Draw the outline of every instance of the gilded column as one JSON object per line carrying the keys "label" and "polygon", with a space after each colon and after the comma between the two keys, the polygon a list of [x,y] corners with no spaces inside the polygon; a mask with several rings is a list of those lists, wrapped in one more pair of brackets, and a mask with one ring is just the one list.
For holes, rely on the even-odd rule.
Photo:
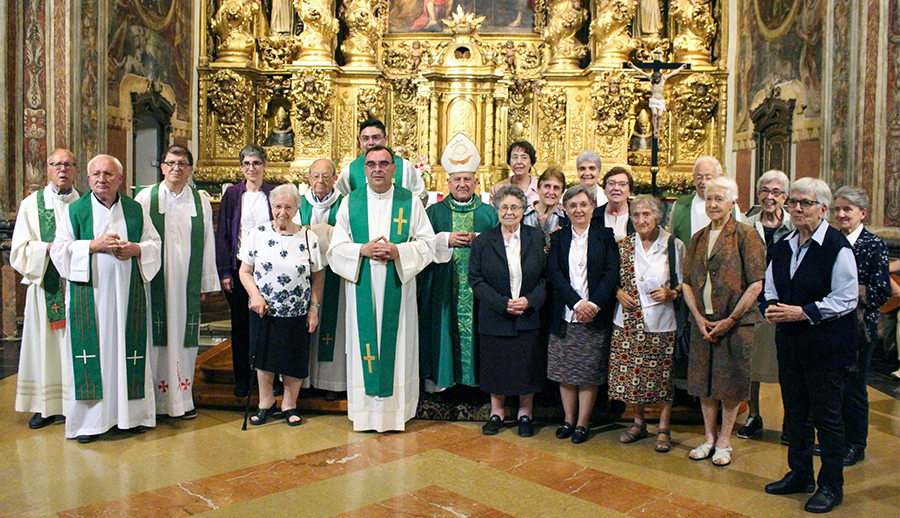
{"label": "gilded column", "polygon": [[336,44],[336,38],[339,28],[339,23],[334,14],[333,0],[294,0],[294,6],[304,27],[303,31],[300,35],[301,46],[301,52],[295,64],[301,64],[307,66],[335,65],[333,57]]}

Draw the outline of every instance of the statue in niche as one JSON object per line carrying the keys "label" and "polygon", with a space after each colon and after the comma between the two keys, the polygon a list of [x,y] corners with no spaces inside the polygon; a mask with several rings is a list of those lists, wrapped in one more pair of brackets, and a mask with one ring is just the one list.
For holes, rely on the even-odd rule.
{"label": "statue in niche", "polygon": [[516,69],[516,60],[517,62],[516,50],[514,44],[510,39],[505,44],[505,45],[503,50],[506,64],[508,68],[511,73],[515,73]]}
{"label": "statue in niche", "polygon": [[652,115],[653,137],[659,138],[659,127],[662,116],[666,110],[666,105],[664,93],[664,89],[666,81],[684,69],[687,65],[683,64],[678,68],[663,76],[658,69],[653,71],[652,75],[645,72],[637,67],[633,63],[629,62],[630,67],[642,75],[651,82],[651,96],[649,105]]}
{"label": "statue in niche", "polygon": [[270,36],[283,35],[287,35],[292,33],[293,25],[294,9],[291,0],[272,0],[271,5],[270,28]]}
{"label": "statue in niche", "polygon": [[639,0],[634,19],[634,38],[659,37],[662,28],[661,15],[659,0]]}
{"label": "statue in niche", "polygon": [[635,152],[647,152],[651,151],[651,142],[652,138],[650,116],[647,109],[640,109],[636,119],[634,129],[630,138],[628,150]]}
{"label": "statue in niche", "polygon": [[422,58],[423,52],[421,48],[421,44],[419,40],[412,41],[411,49],[409,54],[410,58],[410,72],[416,72],[422,63]]}
{"label": "statue in niche", "polygon": [[274,113],[273,122],[273,128],[263,144],[266,147],[277,146],[293,148],[294,144],[294,133],[291,125],[290,116],[290,112],[279,106]]}

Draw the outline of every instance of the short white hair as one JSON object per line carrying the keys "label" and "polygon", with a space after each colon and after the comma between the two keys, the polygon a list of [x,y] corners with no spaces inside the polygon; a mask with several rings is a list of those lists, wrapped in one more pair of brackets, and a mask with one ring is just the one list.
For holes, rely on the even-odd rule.
{"label": "short white hair", "polygon": [[784,191],[788,190],[790,186],[790,182],[789,179],[785,173],[779,170],[771,170],[764,173],[758,180],[756,186],[757,194],[763,186],[770,183],[779,183]]}
{"label": "short white hair", "polygon": [[602,162],[600,157],[595,151],[591,150],[584,150],[578,154],[576,158],[576,170],[583,162],[590,162],[595,164],[598,170],[602,170]]}
{"label": "short white hair", "polygon": [[120,161],[115,157],[111,155],[105,154],[101,154],[92,158],[88,163],[87,167],[87,171],[90,172],[93,164],[98,161],[103,160],[108,160],[112,162],[116,167],[118,174],[123,174],[123,167]]}
{"label": "short white hair", "polygon": [[712,156],[703,156],[698,158],[694,165],[692,169],[692,174],[696,174],[697,170],[699,166],[705,163],[710,163],[714,164],[717,176],[723,176],[724,174],[721,164],[718,159]]}
{"label": "short white hair", "polygon": [[280,197],[293,197],[295,203],[295,207],[299,208],[302,199],[297,188],[294,184],[282,184],[271,191],[269,198],[270,205],[274,208],[275,200]]}
{"label": "short white hair", "polygon": [[828,208],[832,208],[832,193],[827,183],[821,179],[813,178],[802,178],[795,181],[791,186],[790,191],[792,197],[795,192],[803,194],[811,194],[816,196],[816,201]]}
{"label": "short white hair", "polygon": [[706,183],[705,190],[707,196],[711,189],[716,188],[724,189],[726,198],[730,201],[735,201],[738,196],[738,186],[734,180],[725,176],[719,176],[712,179]]}

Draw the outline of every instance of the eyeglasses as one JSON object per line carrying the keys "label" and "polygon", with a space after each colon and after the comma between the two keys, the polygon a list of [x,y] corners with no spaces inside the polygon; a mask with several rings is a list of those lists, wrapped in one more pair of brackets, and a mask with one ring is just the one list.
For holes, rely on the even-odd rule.
{"label": "eyeglasses", "polygon": [[524,209],[523,208],[523,207],[519,205],[502,205],[498,207],[498,211],[503,212],[516,212]]}
{"label": "eyeglasses", "polygon": [[179,168],[184,169],[188,168],[192,166],[186,162],[165,161],[161,163],[161,164],[166,166],[171,169]]}
{"label": "eyeglasses", "polygon": [[765,198],[771,195],[774,197],[778,197],[782,196],[786,194],[785,192],[779,189],[769,189],[765,187],[759,190],[759,198]]}
{"label": "eyeglasses", "polygon": [[241,163],[241,166],[245,168],[256,167],[260,167],[264,165],[264,162],[260,161],[246,161]]}
{"label": "eyeglasses", "polygon": [[381,169],[386,169],[393,164],[393,162],[385,161],[381,161],[377,162],[373,161],[368,161],[364,164],[367,169],[373,169],[377,167]]}
{"label": "eyeglasses", "polygon": [[49,166],[57,170],[59,170],[63,168],[74,168],[77,164],[73,162],[52,162],[47,164],[49,165]]}
{"label": "eyeglasses", "polygon": [[616,187],[623,188],[631,186],[629,185],[631,184],[627,181],[623,181],[619,182],[608,180],[606,183],[606,187],[611,187],[609,188]]}
{"label": "eyeglasses", "polygon": [[813,200],[806,200],[808,199],[799,200],[792,198],[788,198],[786,201],[786,205],[790,208],[794,208],[799,204],[803,210],[809,209],[809,208],[814,206],[820,204],[820,202]]}

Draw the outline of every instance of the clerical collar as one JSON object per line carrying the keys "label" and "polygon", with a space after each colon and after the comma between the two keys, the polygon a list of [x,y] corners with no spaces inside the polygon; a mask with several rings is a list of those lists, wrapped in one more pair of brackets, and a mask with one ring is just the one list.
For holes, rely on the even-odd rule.
{"label": "clerical collar", "polygon": [[468,201],[463,202],[456,200],[451,194],[450,196],[451,202],[458,206],[465,206],[469,205],[473,203],[475,198],[474,194]]}
{"label": "clerical collar", "polygon": [[322,203],[326,201],[331,198],[331,197],[334,193],[334,189],[332,189],[324,198],[320,199],[318,197],[312,190],[310,190],[313,200],[318,203]]}

